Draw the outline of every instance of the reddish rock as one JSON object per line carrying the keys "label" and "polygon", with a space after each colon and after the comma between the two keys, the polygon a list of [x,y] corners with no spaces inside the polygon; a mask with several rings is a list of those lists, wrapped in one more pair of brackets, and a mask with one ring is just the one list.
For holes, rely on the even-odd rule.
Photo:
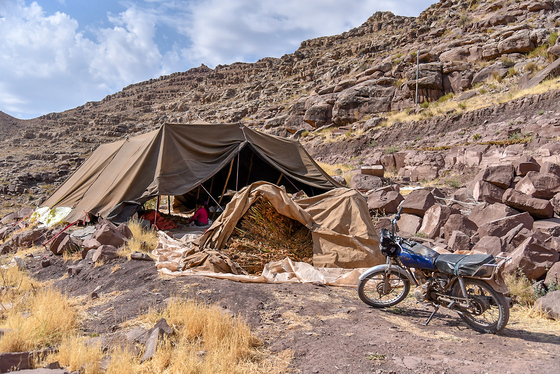
{"label": "reddish rock", "polygon": [[[422,219],[416,215],[408,214],[402,214],[400,219],[397,223],[397,230],[404,236],[413,236],[417,233],[422,223]],[[408,234],[409,235],[404,235],[404,233]]]}
{"label": "reddish rock", "polygon": [[498,50],[500,54],[519,53],[526,53],[532,51],[535,47],[535,46],[531,39],[530,34],[530,30],[521,30],[516,32],[511,36],[503,40],[498,43]]}
{"label": "reddish rock", "polygon": [[118,257],[117,252],[118,254],[118,252],[117,248],[111,245],[102,245],[93,253],[92,260],[94,262],[101,261],[105,261]]}
{"label": "reddish rock", "polygon": [[442,205],[438,204],[434,204],[427,210],[422,221],[422,225],[419,231],[425,234],[427,237],[432,239],[440,236],[440,230],[443,226],[449,217],[453,214],[457,214],[460,212],[458,210]]}
{"label": "reddish rock", "polygon": [[403,213],[414,214],[423,217],[425,213],[431,206],[435,204],[435,199],[433,195],[429,190],[423,189],[413,190],[410,194],[406,196],[403,203],[402,202]]}
{"label": "reddish rock", "polygon": [[126,237],[127,239],[131,239],[133,235],[132,232],[126,223],[122,223],[117,227],[117,231],[118,231]]}
{"label": "reddish rock", "polygon": [[546,240],[545,245],[557,251],[558,252],[560,252],[560,238],[558,237],[550,237],[550,238]]}
{"label": "reddish rock", "polygon": [[549,218],[551,219],[538,220],[534,221],[533,230],[542,232],[546,233],[551,236],[560,237],[560,218]]}
{"label": "reddish rock", "polygon": [[11,241],[14,247],[28,248],[41,243],[47,239],[43,234],[47,231],[43,229],[36,229],[32,230],[29,230],[14,234],[12,237]]}
{"label": "reddish rock", "polygon": [[57,249],[58,251],[59,252],[55,254],[73,253],[79,250],[80,246],[78,245],[81,243],[78,243],[69,235],[63,238],[59,245]]}
{"label": "reddish rock", "polygon": [[542,167],[540,171],[540,173],[547,174],[553,174],[557,176],[558,177],[560,177],[560,165],[550,162],[545,162]]}
{"label": "reddish rock", "polygon": [[551,318],[558,320],[560,320],[560,290],[549,292],[544,296],[536,300],[534,307],[535,310],[539,310],[543,312]]}
{"label": "reddish rock", "polygon": [[421,165],[417,166],[410,166],[410,174],[409,176],[411,181],[423,181],[421,180],[427,181],[435,179],[439,176],[439,171],[438,167],[431,165]]}
{"label": "reddish rock", "polygon": [[559,286],[560,286],[560,262],[556,262],[548,271],[545,280],[545,284],[550,287]]}
{"label": "reddish rock", "polygon": [[393,154],[386,154],[381,156],[380,161],[383,167],[387,170],[391,172],[396,172],[397,170],[396,165],[395,158]]}
{"label": "reddish rock", "polygon": [[93,236],[93,239],[97,240],[101,245],[109,245],[113,246],[117,248],[125,244],[128,239],[120,232],[117,229],[114,225],[105,223],[101,227]]}
{"label": "reddish rock", "polygon": [[356,174],[351,178],[350,185],[351,188],[364,192],[378,188],[383,186],[382,179],[376,176],[360,174]]}
{"label": "reddish rock", "polygon": [[52,240],[50,244],[49,249],[53,254],[59,255],[63,253],[61,249],[60,248],[59,250],[61,242],[69,235],[65,232],[61,232],[57,237]]}
{"label": "reddish rock", "polygon": [[503,194],[503,203],[516,209],[530,213],[535,218],[540,219],[544,219],[553,217],[554,211],[551,202],[547,200],[532,197],[518,191],[510,188]]}
{"label": "reddish rock", "polygon": [[554,212],[558,215],[560,215],[560,193],[558,193],[551,199],[551,203],[553,206]]}
{"label": "reddish rock", "polygon": [[540,172],[540,166],[534,158],[530,156],[523,156],[516,160],[512,163],[515,169],[516,175],[524,176],[530,171]]}
{"label": "reddish rock", "polygon": [[543,276],[552,265],[557,262],[560,257],[559,253],[549,248],[543,246],[537,243],[536,239],[529,237],[514,250],[511,254],[512,259],[506,263],[504,270],[507,273],[514,273],[519,269],[530,280],[535,280]]}
{"label": "reddish rock", "polygon": [[553,198],[556,193],[560,192],[560,177],[550,173],[547,174],[531,171],[515,185],[515,190],[516,190],[532,197],[549,200]]}
{"label": "reddish rock", "polygon": [[514,215],[519,213],[518,211],[506,205],[501,203],[489,204],[481,204],[473,207],[468,217],[478,226],[480,226],[488,222],[499,219]]}
{"label": "reddish rock", "polygon": [[450,238],[448,242],[448,247],[452,252],[463,251],[467,251],[471,250],[470,237],[464,233],[456,230],[452,232],[452,233]]}
{"label": "reddish rock", "polygon": [[470,237],[474,235],[477,231],[477,225],[473,222],[467,217],[461,214],[452,214],[445,223],[443,227],[444,238],[445,238],[447,242],[451,238],[453,231],[460,231],[469,236]]}
{"label": "reddish rock", "polygon": [[398,206],[404,199],[401,194],[395,191],[391,191],[387,192],[382,190],[374,192],[368,196],[368,207],[371,211],[380,213],[385,214],[396,213]]}
{"label": "reddish rock", "polygon": [[491,183],[484,181],[479,181],[475,183],[473,190],[473,196],[475,200],[481,202],[492,203],[501,202],[505,190]]}
{"label": "reddish rock", "polygon": [[504,242],[501,238],[494,236],[484,236],[473,246],[472,251],[475,251],[490,254],[496,256],[500,253],[505,251],[505,246]]}
{"label": "reddish rock", "polygon": [[501,237],[507,234],[511,230],[520,224],[523,224],[523,227],[531,230],[533,226],[534,220],[528,212],[524,212],[516,215],[510,216],[485,223],[478,228],[478,232],[481,238],[488,235]]}
{"label": "reddish rock", "polygon": [[514,165],[508,164],[506,165],[500,165],[487,167],[484,171],[482,176],[482,180],[493,184],[498,187],[502,189],[506,189],[510,187],[512,182],[515,175],[515,170]]}

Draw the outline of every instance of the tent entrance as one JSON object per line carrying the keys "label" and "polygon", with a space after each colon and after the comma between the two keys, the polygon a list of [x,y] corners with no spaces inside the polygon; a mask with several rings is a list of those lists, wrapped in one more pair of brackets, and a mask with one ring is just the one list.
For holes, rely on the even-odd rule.
{"label": "tent entrance", "polygon": [[286,175],[277,169],[264,159],[253,149],[252,145],[247,144],[232,160],[210,178],[202,183],[198,186],[182,195],[178,195],[174,196],[173,210],[177,212],[187,212],[193,210],[196,205],[196,201],[201,198],[207,201],[209,206],[214,206],[218,205],[223,208],[239,190],[255,182],[264,181],[285,187],[288,193],[294,194],[300,191],[304,191],[309,196],[313,196],[318,193],[323,193],[327,191],[322,189],[312,187]]}

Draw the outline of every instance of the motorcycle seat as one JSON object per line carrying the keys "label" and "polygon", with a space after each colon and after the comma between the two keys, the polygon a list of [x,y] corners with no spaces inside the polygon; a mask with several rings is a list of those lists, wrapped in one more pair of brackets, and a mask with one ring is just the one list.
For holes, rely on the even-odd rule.
{"label": "motorcycle seat", "polygon": [[437,257],[435,261],[435,267],[441,272],[454,275],[474,276],[483,277],[488,277],[492,275],[493,267],[485,265],[497,263],[492,255],[480,254],[467,255],[461,254],[442,254]]}

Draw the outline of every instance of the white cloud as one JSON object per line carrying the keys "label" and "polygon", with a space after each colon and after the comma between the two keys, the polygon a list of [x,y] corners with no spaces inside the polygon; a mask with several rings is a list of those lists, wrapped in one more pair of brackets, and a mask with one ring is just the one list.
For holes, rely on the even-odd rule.
{"label": "white cloud", "polygon": [[[126,10],[117,14],[107,14],[105,20],[93,20],[88,24],[80,24],[63,11],[48,15],[38,3],[27,3],[23,0],[0,0],[0,89],[0,110],[19,117],[27,118],[50,112],[68,109],[117,91],[128,84],[197,66],[203,63],[211,66],[239,61],[253,61],[266,56],[279,57],[296,49],[303,40],[324,35],[334,35],[359,25],[377,10],[390,10],[397,14],[409,15],[416,14],[436,0],[355,0],[348,2],[331,0],[120,0]],[[68,1],[58,0],[62,10]]]}

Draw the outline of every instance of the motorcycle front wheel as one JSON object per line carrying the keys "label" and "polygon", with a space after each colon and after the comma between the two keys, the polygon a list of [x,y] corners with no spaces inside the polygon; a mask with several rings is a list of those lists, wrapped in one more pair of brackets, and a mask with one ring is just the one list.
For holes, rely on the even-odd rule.
{"label": "motorcycle front wheel", "polygon": [[[468,306],[462,304],[458,311],[462,320],[475,330],[482,333],[496,333],[502,330],[506,325],[509,319],[509,307],[503,295],[495,291],[490,285],[483,281],[474,279],[464,279],[465,286],[469,302]],[[454,285],[453,292],[453,296],[460,298],[464,297],[459,282]]]}
{"label": "motorcycle front wheel", "polygon": [[387,274],[385,269],[381,269],[369,275],[365,278],[359,281],[358,288],[358,294],[360,299],[365,303],[373,307],[381,308],[396,305],[406,298],[410,289],[410,281],[406,276],[398,272],[394,271]]}

